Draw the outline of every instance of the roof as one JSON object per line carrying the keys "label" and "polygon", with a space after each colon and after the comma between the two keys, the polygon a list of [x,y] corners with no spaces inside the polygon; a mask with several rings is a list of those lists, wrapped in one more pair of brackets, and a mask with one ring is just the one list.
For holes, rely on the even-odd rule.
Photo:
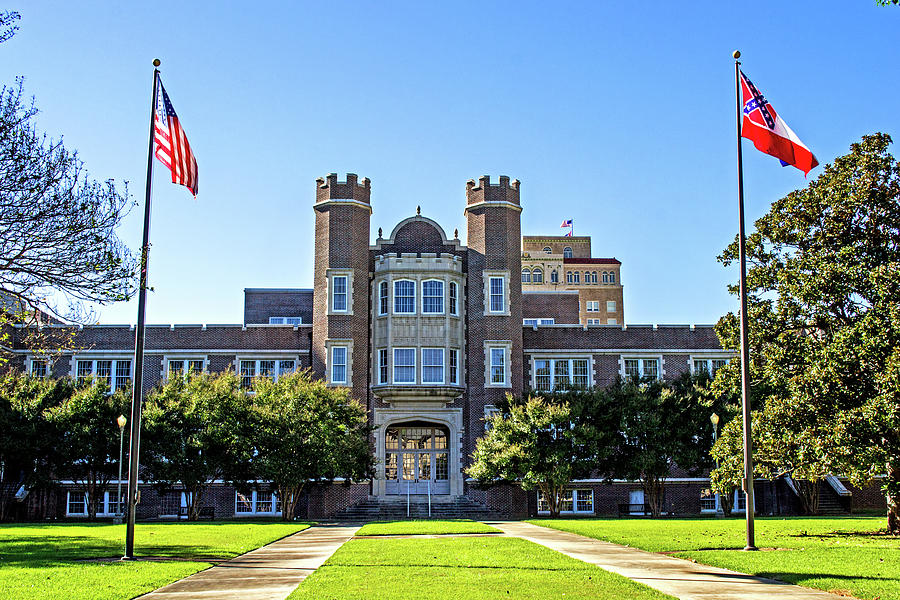
{"label": "roof", "polygon": [[580,258],[575,257],[571,258],[564,258],[564,264],[611,264],[620,265],[622,262],[614,258]]}

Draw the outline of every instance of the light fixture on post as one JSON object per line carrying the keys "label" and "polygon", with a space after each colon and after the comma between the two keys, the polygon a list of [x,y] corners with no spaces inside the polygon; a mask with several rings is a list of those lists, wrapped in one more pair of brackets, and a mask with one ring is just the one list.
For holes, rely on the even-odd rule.
{"label": "light fixture on post", "polygon": [[120,414],[116,421],[120,431],[120,447],[119,464],[118,468],[116,514],[113,521],[117,524],[122,523],[122,502],[121,487],[122,473],[123,449],[124,429],[127,423],[127,418],[123,415]]}
{"label": "light fixture on post", "polygon": [[[720,418],[714,411],[710,416],[710,420],[713,426],[713,441],[715,445],[717,438],[717,428]],[[724,516],[724,512],[721,505],[720,496],[717,492],[715,495],[715,507],[717,516]],[[716,460],[716,467],[718,470],[718,460]]]}

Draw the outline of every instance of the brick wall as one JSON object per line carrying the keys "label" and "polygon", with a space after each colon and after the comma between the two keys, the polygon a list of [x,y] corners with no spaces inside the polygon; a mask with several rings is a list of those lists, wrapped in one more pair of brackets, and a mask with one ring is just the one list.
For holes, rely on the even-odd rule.
{"label": "brick wall", "polygon": [[522,313],[523,319],[536,318],[554,318],[556,324],[579,324],[579,297],[577,292],[560,292],[556,293],[538,292],[523,292],[522,297]]}
{"label": "brick wall", "polygon": [[301,317],[304,324],[312,324],[312,315],[313,289],[258,289],[246,288],[244,292],[244,324],[269,324],[269,317]]}

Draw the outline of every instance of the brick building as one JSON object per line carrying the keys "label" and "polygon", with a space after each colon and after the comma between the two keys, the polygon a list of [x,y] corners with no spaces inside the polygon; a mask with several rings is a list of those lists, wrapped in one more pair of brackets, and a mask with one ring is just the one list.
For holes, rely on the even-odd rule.
{"label": "brick building", "polygon": [[[592,257],[590,237],[521,236],[519,182],[502,176],[493,184],[487,176],[466,183],[467,246],[448,236],[439,224],[417,213],[397,224],[386,238],[381,230],[370,246],[371,182],[349,173],[343,182],[334,173],[316,181],[313,209],[316,218],[312,289],[244,289],[244,322],[237,325],[148,325],[143,379],[147,391],[170,374],[193,368],[216,372],[232,368],[249,384],[253,377],[278,377],[281,373],[308,367],[331,385],[350,387],[353,397],[367,406],[375,431],[372,442],[378,470],[373,481],[313,488],[299,505],[300,517],[322,519],[358,504],[388,506],[397,501],[432,499],[433,503],[520,517],[540,511],[538,498],[511,485],[477,490],[462,472],[484,428],[484,419],[505,394],[521,395],[531,390],[549,391],[559,384],[608,385],[619,375],[650,375],[670,380],[689,370],[715,368],[732,355],[722,350],[711,326],[665,325],[625,325],[621,265],[617,259]],[[126,386],[132,377],[133,326],[99,325],[77,329],[73,347],[80,348],[53,361],[18,348],[19,367],[37,375],[108,378],[112,386]],[[573,485],[570,512],[580,514],[614,513],[621,503],[643,503],[638,483],[586,480]],[[264,487],[248,496],[218,483],[207,497],[218,516],[275,514],[278,500]],[[708,479],[675,472],[667,486],[667,510],[692,514],[712,509]],[[146,486],[138,515],[147,518],[179,514],[180,491],[161,492]],[[84,513],[84,499],[71,489],[49,510],[62,517]],[[771,492],[759,494],[757,510],[775,513],[780,490],[768,483]],[[114,493],[105,499],[100,514],[114,512]]]}

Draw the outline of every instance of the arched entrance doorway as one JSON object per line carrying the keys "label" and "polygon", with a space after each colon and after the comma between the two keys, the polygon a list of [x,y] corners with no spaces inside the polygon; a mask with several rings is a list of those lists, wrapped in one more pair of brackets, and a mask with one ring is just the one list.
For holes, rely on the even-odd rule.
{"label": "arched entrance doorway", "polygon": [[404,494],[434,494],[441,495],[450,493],[449,469],[449,431],[446,427],[424,422],[407,422],[386,427],[384,440],[385,460],[385,493],[389,495]]}

